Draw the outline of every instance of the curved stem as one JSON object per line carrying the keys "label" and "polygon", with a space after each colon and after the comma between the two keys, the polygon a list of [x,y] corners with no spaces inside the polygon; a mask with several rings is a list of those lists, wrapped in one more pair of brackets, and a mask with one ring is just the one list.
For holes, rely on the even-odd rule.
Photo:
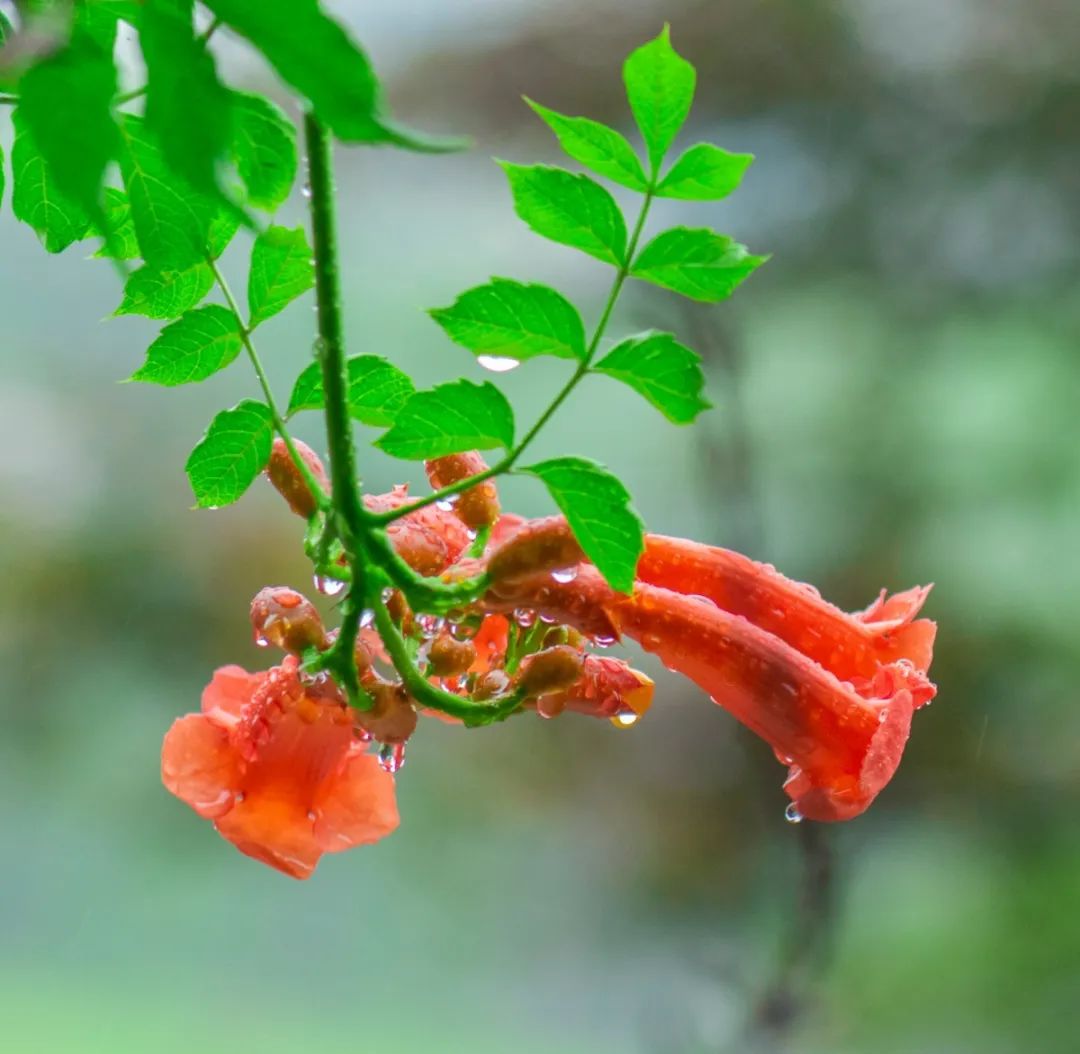
{"label": "curved stem", "polygon": [[523,694],[515,693],[493,703],[480,703],[458,696],[432,684],[414,666],[408,654],[405,642],[384,604],[374,604],[375,625],[391,659],[411,696],[422,706],[438,710],[473,724],[485,724],[502,719],[518,708],[524,700]]}
{"label": "curved stem", "polygon": [[434,503],[461,493],[486,480],[511,471],[521,456],[590,369],[622,289],[631,272],[639,243],[654,195],[655,178],[646,193],[628,244],[624,262],[619,266],[601,315],[587,348],[585,356],[571,377],[524,436],[507,455],[489,469],[442,488],[413,502],[371,517],[373,522],[384,525]]}
{"label": "curved stem", "polygon": [[310,491],[317,506],[324,510],[329,508],[329,499],[298,451],[275,401],[269,381],[251,338],[251,334],[240,313],[239,306],[215,260],[208,256],[208,264],[240,332],[242,342],[260,385],[267,405],[270,411],[275,430],[283,440],[290,456]]}

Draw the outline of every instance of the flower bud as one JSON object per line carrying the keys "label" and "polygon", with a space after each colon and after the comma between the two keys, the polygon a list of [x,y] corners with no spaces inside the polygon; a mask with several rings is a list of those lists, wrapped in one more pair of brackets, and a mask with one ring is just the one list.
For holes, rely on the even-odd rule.
{"label": "flower bud", "polygon": [[326,635],[319,612],[303,595],[287,587],[265,587],[253,599],[250,610],[250,617],[257,641],[262,644],[272,644],[281,649],[298,655],[310,647],[323,648],[326,644]]}
{"label": "flower bud", "polygon": [[380,742],[387,744],[400,744],[406,742],[417,726],[417,715],[410,697],[402,685],[380,680],[365,686],[373,700],[372,709],[365,711],[357,710],[354,714],[354,723]]}
{"label": "flower bud", "polygon": [[582,561],[583,553],[566,520],[561,517],[548,517],[528,522],[493,552],[488,562],[488,568],[495,590],[502,584],[510,584],[536,574],[570,568]]}
{"label": "flower bud", "polygon": [[504,693],[510,685],[510,679],[502,669],[492,669],[477,677],[470,693],[474,699],[481,701],[491,699]]}
{"label": "flower bud", "polygon": [[431,673],[441,677],[451,677],[463,674],[472,666],[476,659],[476,649],[471,641],[456,639],[447,632],[443,632],[431,643],[428,653],[428,661]]}
{"label": "flower bud", "polygon": [[[460,494],[454,506],[454,510],[459,519],[470,528],[476,530],[492,526],[500,516],[500,505],[495,484],[492,480],[486,480]],[[487,470],[489,466],[477,451],[468,451],[426,461],[425,466],[429,480],[433,488],[440,489]]]}
{"label": "flower bud", "polygon": [[570,645],[559,645],[526,657],[522,662],[517,678],[517,687],[533,698],[568,688],[576,682],[582,674],[583,662],[581,654]]}
{"label": "flower bud", "polygon": [[[283,439],[277,436],[273,442],[270,460],[265,471],[271,483],[285,499],[292,511],[306,520],[317,511],[317,503],[300,471],[294,462]],[[325,493],[329,493],[331,488],[326,472],[321,461],[315,452],[302,441],[294,439],[293,442],[300,456]]]}

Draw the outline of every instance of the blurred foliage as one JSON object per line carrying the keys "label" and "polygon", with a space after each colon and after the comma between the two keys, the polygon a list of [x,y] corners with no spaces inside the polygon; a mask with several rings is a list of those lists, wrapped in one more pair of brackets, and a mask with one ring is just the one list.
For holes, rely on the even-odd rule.
{"label": "blurred foliage", "polygon": [[[836,913],[823,945],[785,1000],[763,1003],[796,929],[803,876],[795,829],[782,822],[781,771],[764,748],[680,682],[665,678],[655,712],[627,733],[578,721],[518,722],[476,736],[435,725],[418,737],[400,781],[403,831],[376,849],[326,861],[314,882],[297,886],[239,857],[158,786],[157,745],[172,716],[192,708],[214,664],[262,661],[247,635],[246,601],[264,583],[303,585],[297,526],[264,487],[230,512],[191,514],[180,465],[210,407],[250,393],[240,370],[212,392],[160,393],[111,384],[135,368],[153,323],[99,320],[118,299],[115,276],[77,257],[44,258],[30,233],[4,216],[0,409],[0,661],[0,825],[7,863],[0,907],[0,1016],[15,1050],[353,1049],[698,1052],[784,1050],[815,1054],[1063,1052],[1075,1049],[1075,996],[1080,987],[1080,659],[1076,535],[1079,507],[1080,237],[1080,10],[1065,2],[829,0],[455,4],[410,0],[415,29],[388,3],[343,4],[375,56],[390,55],[394,108],[417,122],[474,134],[477,152],[434,160],[355,151],[341,159],[348,316],[381,339],[349,350],[389,354],[428,384],[473,367],[420,312],[490,274],[538,277],[599,301],[604,269],[538,242],[515,224],[493,155],[514,160],[556,152],[542,123],[516,97],[630,127],[613,72],[625,51],[669,19],[675,43],[700,69],[699,135],[758,157],[735,201],[698,207],[699,219],[775,255],[731,305],[680,312],[661,296],[639,289],[611,335],[659,320],[706,356],[714,409],[699,435],[675,429],[614,386],[590,386],[557,420],[542,452],[595,451],[626,479],[651,527],[745,549],[855,609],[888,587],[936,581],[938,703],[918,718],[901,772],[865,818],[824,833],[836,856]],[[297,370],[311,338],[299,315],[268,322],[264,344],[279,386]],[[525,406],[541,404],[556,375],[541,364],[505,378]],[[506,502],[526,513],[544,508],[539,487],[513,482]],[[365,455],[366,484],[384,489],[401,466]]]}

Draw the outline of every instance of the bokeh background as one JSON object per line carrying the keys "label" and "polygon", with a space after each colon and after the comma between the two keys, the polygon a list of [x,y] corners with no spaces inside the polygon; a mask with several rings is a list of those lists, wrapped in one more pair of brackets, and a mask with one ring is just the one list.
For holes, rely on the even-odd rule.
{"label": "bokeh background", "polygon": [[[664,203],[652,223],[710,224],[775,257],[727,305],[689,309],[657,290],[631,288],[612,334],[651,325],[673,329],[705,356],[714,409],[696,429],[675,429],[627,390],[593,381],[556,418],[539,452],[592,454],[625,478],[651,528],[736,547],[813,583],[845,608],[864,607],[880,588],[937,582],[927,612],[940,622],[936,704],[918,717],[902,769],[868,815],[842,827],[789,826],[772,753],[686,684],[662,674],[655,711],[626,732],[580,719],[517,721],[482,733],[425,725],[399,778],[402,829],[378,847],[326,859],[313,881],[299,885],[240,856],[158,784],[159,739],[175,716],[193,708],[215,664],[266,662],[249,639],[246,602],[264,583],[306,585],[298,525],[263,484],[229,510],[194,514],[181,465],[214,411],[255,390],[242,361],[207,385],[176,392],[116,384],[138,365],[157,327],[142,319],[102,320],[121,299],[115,274],[80,245],[53,259],[4,207],[0,228],[0,1046],[22,1052],[399,1052],[946,1054],[1075,1051],[1080,1027],[1080,556],[1080,64],[1080,6],[1064,0],[357,0],[333,4],[373,54],[398,114],[424,127],[473,135],[473,152],[437,159],[353,148],[338,157],[350,351],[387,354],[425,383],[482,372],[421,313],[494,273],[554,282],[595,315],[609,275],[588,257],[539,241],[515,219],[495,157],[558,161],[555,142],[518,96],[630,128],[619,75],[622,57],[670,20],[675,44],[699,69],[698,104],[681,143],[703,138],[758,155],[741,191],[722,204]],[[261,349],[282,394],[310,354],[309,301],[260,329]],[[564,365],[536,361],[501,379],[527,419],[551,396]],[[223,32],[214,44],[233,83],[283,95],[271,76]],[[401,480],[404,467],[365,449],[360,461],[372,489]],[[509,484],[506,502],[529,514],[548,508],[538,486]],[[238,241],[225,264],[242,287],[246,248]],[[299,433],[320,447],[314,417]],[[303,219],[299,194],[282,221]]]}

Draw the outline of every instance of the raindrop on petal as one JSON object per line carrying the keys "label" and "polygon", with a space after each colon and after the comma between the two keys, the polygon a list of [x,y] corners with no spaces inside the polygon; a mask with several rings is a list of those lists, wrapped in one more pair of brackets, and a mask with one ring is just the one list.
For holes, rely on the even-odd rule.
{"label": "raindrop on petal", "polygon": [[615,727],[622,728],[627,728],[636,724],[639,719],[639,715],[631,711],[615,715],[610,721]]}
{"label": "raindrop on petal", "polygon": [[577,577],[578,571],[578,567],[573,567],[564,569],[553,571],[551,576],[554,581],[560,584],[567,584],[573,581]]}

